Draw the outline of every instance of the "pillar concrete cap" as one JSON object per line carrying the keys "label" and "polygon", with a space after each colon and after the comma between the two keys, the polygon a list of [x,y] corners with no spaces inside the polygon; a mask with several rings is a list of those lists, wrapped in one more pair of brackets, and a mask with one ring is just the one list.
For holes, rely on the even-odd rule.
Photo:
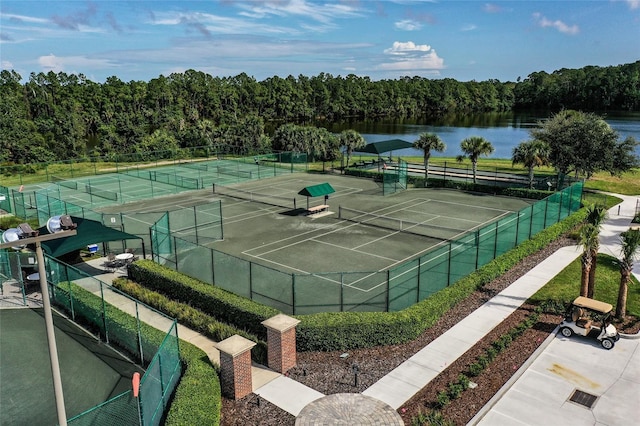
{"label": "pillar concrete cap", "polygon": [[215,344],[215,347],[220,351],[234,357],[249,350],[254,347],[256,343],[239,335],[234,335],[222,341]]}
{"label": "pillar concrete cap", "polygon": [[278,314],[260,323],[268,328],[282,333],[287,331],[292,328],[296,327],[301,321],[292,317],[282,314]]}

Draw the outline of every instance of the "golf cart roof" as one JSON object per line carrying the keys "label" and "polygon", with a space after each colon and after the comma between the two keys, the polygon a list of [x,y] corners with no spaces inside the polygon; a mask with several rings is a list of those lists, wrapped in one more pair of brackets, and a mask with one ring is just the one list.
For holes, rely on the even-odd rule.
{"label": "golf cart roof", "polygon": [[584,308],[593,310],[604,313],[609,313],[613,308],[611,304],[604,302],[599,301],[585,297],[579,296],[573,301],[573,305]]}

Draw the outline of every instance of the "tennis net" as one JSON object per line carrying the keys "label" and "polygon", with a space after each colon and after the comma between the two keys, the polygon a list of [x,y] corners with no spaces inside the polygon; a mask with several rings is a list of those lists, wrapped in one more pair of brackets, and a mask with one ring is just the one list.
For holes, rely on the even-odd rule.
{"label": "tennis net", "polygon": [[194,169],[202,171],[208,171],[208,165],[206,164],[202,164],[190,162],[185,162],[177,164],[179,165],[179,166],[187,168]]}
{"label": "tennis net", "polygon": [[217,173],[231,176],[243,178],[248,179],[252,179],[253,175],[252,171],[236,170],[221,166],[216,166]]}
{"label": "tennis net", "polygon": [[114,201],[118,201],[118,193],[98,188],[89,184],[85,184],[83,188],[78,188],[91,195],[97,196],[103,198]]}
{"label": "tennis net", "polygon": [[62,186],[71,189],[77,190],[77,182],[75,181],[68,180],[63,178],[52,175],[50,175],[50,180],[60,186]]}
{"label": "tennis net", "polygon": [[400,219],[356,210],[339,206],[339,219],[345,220],[390,230],[413,234],[437,239],[443,241],[454,239],[469,231],[468,229],[460,229],[445,227]]}
{"label": "tennis net", "polygon": [[213,185],[213,192],[216,194],[244,200],[266,204],[274,206],[283,207],[290,209],[297,209],[297,201],[295,197],[285,197],[273,195],[262,194],[251,191],[247,191],[214,184]]}
{"label": "tennis net", "polygon": [[189,189],[200,189],[199,180],[195,178],[184,177],[180,175],[151,170],[149,173],[149,179],[153,181],[164,183],[171,185]]}

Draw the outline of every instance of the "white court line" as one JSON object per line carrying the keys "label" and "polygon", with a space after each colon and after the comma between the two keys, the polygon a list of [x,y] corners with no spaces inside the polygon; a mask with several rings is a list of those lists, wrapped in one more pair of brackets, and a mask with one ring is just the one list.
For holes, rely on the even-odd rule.
{"label": "white court line", "polygon": [[396,261],[396,259],[386,257],[370,253],[364,252],[357,250],[357,248],[348,248],[341,246],[340,245],[314,239],[309,240],[317,243],[339,248],[346,250],[352,251],[374,257],[390,261]]}

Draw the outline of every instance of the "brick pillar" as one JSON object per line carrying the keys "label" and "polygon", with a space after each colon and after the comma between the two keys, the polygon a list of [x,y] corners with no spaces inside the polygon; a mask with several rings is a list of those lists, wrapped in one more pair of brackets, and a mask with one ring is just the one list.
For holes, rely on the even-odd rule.
{"label": "brick pillar", "polygon": [[238,335],[234,335],[216,344],[217,349],[220,351],[221,385],[223,395],[234,400],[240,399],[252,392],[251,349],[257,343]]}
{"label": "brick pillar", "polygon": [[296,341],[296,337],[295,328],[300,321],[294,318],[281,314],[277,315],[262,322],[267,329],[268,359],[268,367],[283,374],[295,366],[297,362]]}

